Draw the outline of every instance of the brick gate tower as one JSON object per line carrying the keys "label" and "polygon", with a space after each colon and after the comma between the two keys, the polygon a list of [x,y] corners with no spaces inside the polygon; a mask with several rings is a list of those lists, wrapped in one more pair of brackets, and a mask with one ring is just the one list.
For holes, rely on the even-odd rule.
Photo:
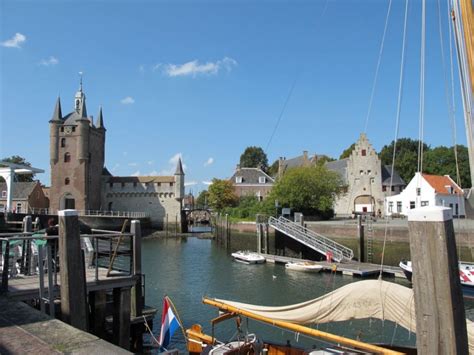
{"label": "brick gate tower", "polygon": [[50,206],[53,212],[63,209],[72,208],[79,210],[101,210],[101,177],[104,165],[105,141],[106,130],[103,121],[102,108],[99,109],[99,114],[94,125],[92,118],[87,116],[86,103],[86,97],[83,91],[81,78],[79,90],[75,93],[74,104],[74,111],[62,117],[60,98],[58,98],[52,118],[49,122],[50,126],[50,159],[51,173]]}

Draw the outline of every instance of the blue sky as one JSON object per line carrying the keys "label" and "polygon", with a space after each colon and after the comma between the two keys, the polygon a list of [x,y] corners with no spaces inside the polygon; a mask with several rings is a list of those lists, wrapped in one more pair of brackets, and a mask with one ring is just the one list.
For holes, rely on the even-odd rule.
{"label": "blue sky", "polygon": [[[389,0],[233,1],[22,1],[1,0],[0,8],[0,158],[18,154],[46,172],[38,177],[49,185],[49,122],[59,93],[64,114],[72,111],[74,95],[78,88],[78,72],[83,71],[88,114],[96,116],[102,104],[106,129],[106,166],[116,175],[174,173],[176,156],[183,156],[188,190],[199,191],[214,177],[223,178],[231,176],[242,152],[247,146],[256,145],[265,148],[271,163],[280,156],[294,157],[304,150],[337,158],[364,130]],[[394,0],[367,132],[369,139],[377,150],[394,138],[403,21],[405,1]],[[452,126],[449,119],[438,27],[437,0],[427,0],[427,15],[425,141],[432,145],[452,145]],[[418,138],[421,1],[412,1],[409,6],[405,79],[399,136]],[[454,67],[458,143],[465,144],[465,137],[456,66]],[[446,61],[449,72],[447,12],[446,0],[440,0]],[[275,134],[269,143],[271,135],[294,82],[294,88]]]}

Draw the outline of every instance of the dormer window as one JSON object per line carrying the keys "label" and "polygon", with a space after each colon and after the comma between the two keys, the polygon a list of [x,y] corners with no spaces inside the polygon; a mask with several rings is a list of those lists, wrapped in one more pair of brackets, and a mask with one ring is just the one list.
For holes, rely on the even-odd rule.
{"label": "dormer window", "polygon": [[7,192],[8,191],[4,190],[2,192],[2,198],[6,198],[7,196]]}
{"label": "dormer window", "polygon": [[266,182],[266,177],[262,176],[260,176],[259,179],[259,183],[261,184],[265,184]]}
{"label": "dormer window", "polygon": [[243,181],[243,180],[242,176],[236,176],[235,178],[235,182],[238,183],[242,183]]}

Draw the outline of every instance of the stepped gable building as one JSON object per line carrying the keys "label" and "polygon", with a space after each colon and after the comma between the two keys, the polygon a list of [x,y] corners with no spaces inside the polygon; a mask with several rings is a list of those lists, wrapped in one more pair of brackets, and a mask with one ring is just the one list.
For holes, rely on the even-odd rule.
{"label": "stepped gable building", "polygon": [[95,210],[108,210],[132,212],[146,212],[150,214],[152,225],[156,227],[161,227],[167,214],[173,219],[176,214],[180,224],[181,218],[181,202],[184,195],[184,175],[181,160],[178,162],[176,172],[173,176],[145,176],[115,177],[111,175],[105,167],[105,142],[106,132],[102,110],[100,107],[96,121],[87,115],[86,100],[81,81],[80,86],[74,97],[74,110],[63,117],[60,99],[57,100],[53,115],[50,121],[50,148],[51,186],[49,190],[50,208],[54,212],[63,209],[76,209],[80,211]]}
{"label": "stepped gable building", "polygon": [[363,132],[357,141],[351,154],[348,158],[326,163],[327,168],[336,172],[340,175],[347,188],[346,192],[337,198],[335,204],[334,209],[336,216],[345,217],[355,214],[366,213],[381,216],[384,214],[384,201],[387,196],[400,193],[405,188],[406,184],[396,171],[391,175],[392,167],[388,165],[383,165],[377,154]]}
{"label": "stepped gable building", "polygon": [[275,182],[273,178],[268,175],[262,170],[259,168],[242,168],[238,164],[235,171],[230,180],[234,187],[235,194],[240,198],[246,196],[255,196],[260,201],[268,196]]}
{"label": "stepped gable building", "polygon": [[[392,166],[382,164],[376,152],[368,140],[365,134],[361,134],[349,158],[328,162],[324,165],[330,170],[337,172],[341,177],[346,187],[346,191],[335,200],[334,211],[337,217],[346,217],[361,213],[380,215],[384,215],[384,199],[388,196],[399,193],[403,190],[406,184],[396,171],[393,172],[393,181],[391,175]],[[298,167],[311,166],[315,164],[321,156],[315,154],[309,157],[307,151],[304,151],[302,156],[290,159],[279,158],[279,166],[278,177],[281,177],[287,169]]]}

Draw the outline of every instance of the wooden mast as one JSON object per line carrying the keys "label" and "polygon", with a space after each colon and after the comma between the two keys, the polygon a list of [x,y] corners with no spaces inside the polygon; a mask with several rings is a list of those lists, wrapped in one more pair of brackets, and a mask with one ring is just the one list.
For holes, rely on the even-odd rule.
{"label": "wooden mast", "polygon": [[461,88],[463,93],[463,104],[465,116],[465,121],[469,159],[469,163],[471,175],[471,193],[468,201],[474,208],[474,197],[472,191],[474,187],[474,140],[473,127],[474,115],[473,111],[474,103],[473,96],[474,98],[474,24],[473,5],[472,0],[455,0],[453,3],[453,25],[457,44],[458,60],[460,71]]}
{"label": "wooden mast", "polygon": [[279,327],[302,334],[318,338],[338,344],[370,352],[375,354],[400,355],[404,353],[402,353],[375,345],[365,343],[348,338],[321,331],[315,329],[292,323],[284,321],[272,319],[267,317],[261,316],[252,312],[248,311],[205,297],[203,299],[203,303],[214,306],[221,310],[235,314],[239,314],[274,326]]}

